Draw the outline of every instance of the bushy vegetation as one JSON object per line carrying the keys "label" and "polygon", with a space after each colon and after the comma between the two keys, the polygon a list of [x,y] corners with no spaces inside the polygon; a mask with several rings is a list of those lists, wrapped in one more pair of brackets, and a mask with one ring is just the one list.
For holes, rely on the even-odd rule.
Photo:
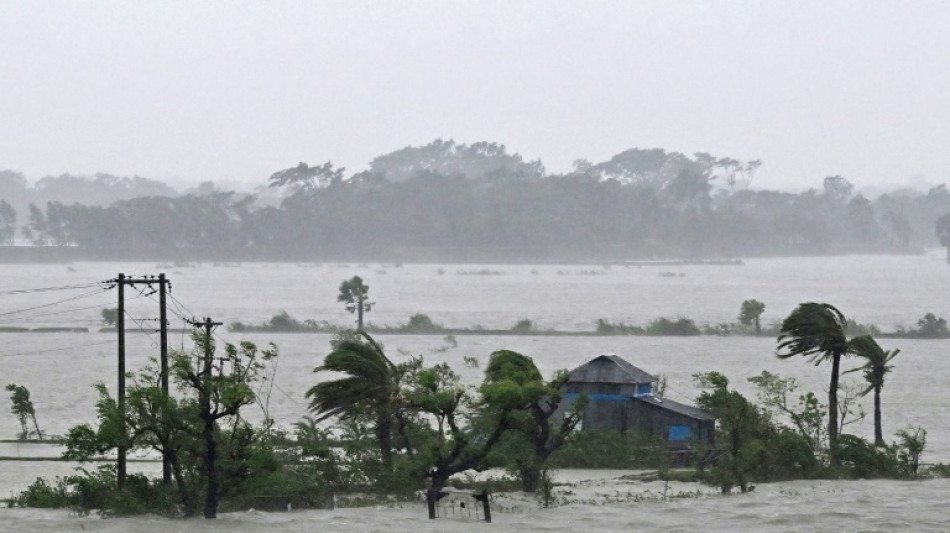
{"label": "bushy vegetation", "polygon": [[444,329],[441,324],[436,324],[428,315],[421,313],[417,313],[410,317],[403,329],[410,332],[429,333],[442,332]]}
{"label": "bushy vegetation", "polygon": [[917,328],[912,328],[906,329],[900,326],[895,333],[895,336],[911,338],[924,338],[929,339],[950,337],[950,330],[947,326],[947,321],[942,317],[938,317],[931,313],[927,313],[917,321]]}
{"label": "bushy vegetation", "polygon": [[918,476],[919,457],[926,445],[926,431],[921,428],[910,428],[898,431],[896,443],[876,445],[858,436],[844,433],[839,435],[836,448],[832,454],[823,428],[828,418],[827,408],[810,392],[800,393],[796,381],[766,372],[749,380],[757,386],[760,404],[755,404],[730,387],[727,377],[715,372],[694,376],[703,390],[696,403],[716,416],[720,426],[717,437],[717,449],[712,455],[708,467],[701,469],[701,479],[720,488],[725,494],[736,486],[743,492],[749,490],[751,483],[798,479],[827,478],[913,478]]}
{"label": "bushy vegetation", "polygon": [[228,330],[236,332],[252,332],[256,331],[275,332],[329,332],[335,329],[326,322],[319,323],[310,319],[302,321],[290,315],[284,309],[267,321],[259,324],[246,324],[236,321],[228,325]]}
{"label": "bushy vegetation", "polygon": [[601,334],[624,335],[690,336],[703,334],[703,330],[696,326],[693,320],[681,317],[676,319],[661,317],[652,321],[645,326],[637,326],[620,323],[612,323],[602,318],[595,321],[596,332]]}

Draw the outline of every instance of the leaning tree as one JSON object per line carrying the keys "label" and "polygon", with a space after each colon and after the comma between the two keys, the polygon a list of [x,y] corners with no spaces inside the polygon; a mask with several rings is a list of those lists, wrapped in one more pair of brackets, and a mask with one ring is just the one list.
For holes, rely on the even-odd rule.
{"label": "leaning tree", "polygon": [[317,414],[317,422],[333,417],[343,420],[352,419],[367,414],[373,419],[374,431],[380,448],[381,460],[387,471],[391,471],[393,466],[393,428],[399,429],[407,423],[401,412],[403,399],[400,387],[403,378],[411,369],[411,364],[396,365],[387,357],[381,344],[364,332],[358,332],[356,336],[340,338],[334,341],[332,351],[326,356],[322,365],[315,368],[314,372],[331,372],[340,375],[337,379],[322,381],[309,389],[306,394],[310,401],[310,411]]}
{"label": "leaning tree", "polygon": [[862,396],[874,391],[874,418],[875,446],[886,446],[883,436],[881,406],[881,392],[886,374],[892,370],[893,366],[888,364],[900,353],[899,349],[885,351],[870,335],[863,335],[849,340],[849,352],[854,355],[865,360],[865,364],[860,367],[845,372],[862,371],[869,386],[862,391]]}
{"label": "leaning tree", "polygon": [[812,362],[817,365],[824,361],[830,361],[832,366],[829,388],[828,419],[828,431],[830,454],[833,465],[837,463],[836,449],[838,442],[838,389],[841,358],[849,353],[849,346],[845,331],[847,320],[839,310],[830,304],[809,302],[800,304],[783,322],[778,339],[777,356],[783,359],[798,355],[810,357]]}

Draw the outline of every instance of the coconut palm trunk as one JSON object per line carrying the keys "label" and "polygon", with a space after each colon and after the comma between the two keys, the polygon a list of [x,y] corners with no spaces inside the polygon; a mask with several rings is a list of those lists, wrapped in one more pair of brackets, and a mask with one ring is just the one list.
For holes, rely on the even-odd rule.
{"label": "coconut palm trunk", "polygon": [[832,464],[838,465],[837,457],[838,431],[838,391],[840,376],[840,366],[841,354],[836,352],[832,357],[832,365],[829,389],[828,420],[829,451]]}
{"label": "coconut palm trunk", "polygon": [[829,458],[833,465],[838,466],[837,451],[839,433],[838,420],[838,392],[841,358],[851,352],[851,348],[847,340],[845,332],[847,320],[839,310],[830,304],[809,302],[801,304],[783,321],[778,343],[777,356],[784,359],[797,355],[809,357],[816,364],[830,359],[832,365],[829,388],[828,422]]}
{"label": "coconut palm trunk", "polygon": [[881,386],[875,386],[874,393],[874,422],[875,442],[875,446],[879,446],[881,447],[886,446],[886,442],[884,441],[882,428],[881,397]]}

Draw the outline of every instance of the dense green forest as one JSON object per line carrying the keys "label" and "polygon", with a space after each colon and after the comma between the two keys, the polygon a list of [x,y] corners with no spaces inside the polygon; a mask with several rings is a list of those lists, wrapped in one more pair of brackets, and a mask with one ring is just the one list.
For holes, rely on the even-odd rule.
{"label": "dense green forest", "polygon": [[104,175],[46,177],[32,186],[17,172],[0,170],[0,243],[28,242],[38,246],[73,247],[76,257],[208,260],[552,261],[608,261],[632,259],[859,253],[910,253],[938,244],[934,229],[937,218],[950,212],[950,193],[943,184],[928,191],[901,190],[870,198],[855,193],[852,183],[838,175],[815,180],[815,187],[798,194],[751,187],[761,161],[746,162],[699,153],[690,156],[661,149],[628,149],[599,164],[579,159],[568,174],[548,174],[540,161],[528,161],[495,142],[466,144],[437,140],[425,146],[408,147],[374,158],[367,170],[350,175],[330,162],[312,166],[304,163],[278,171],[260,184],[261,195],[217,189],[211,181],[183,194],[155,180]]}

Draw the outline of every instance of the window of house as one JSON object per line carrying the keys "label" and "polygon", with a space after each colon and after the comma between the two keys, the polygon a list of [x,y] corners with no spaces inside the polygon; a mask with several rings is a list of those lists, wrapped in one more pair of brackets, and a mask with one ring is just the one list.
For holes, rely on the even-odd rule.
{"label": "window of house", "polygon": [[668,440],[673,441],[682,441],[690,439],[690,427],[687,425],[670,425],[668,428]]}

